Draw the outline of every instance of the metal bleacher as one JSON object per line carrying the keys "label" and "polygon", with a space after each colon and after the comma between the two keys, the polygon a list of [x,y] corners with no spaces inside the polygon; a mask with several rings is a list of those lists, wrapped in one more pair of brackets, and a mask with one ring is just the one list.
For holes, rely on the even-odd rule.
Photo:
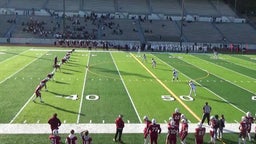
{"label": "metal bleacher", "polygon": [[[74,12],[74,11],[78,12],[80,9],[80,0],[65,0],[65,10],[68,11]],[[59,11],[63,11],[63,0],[48,0],[48,2],[46,6],[47,9]]]}
{"label": "metal bleacher", "polygon": [[115,12],[114,1],[115,0],[87,0],[85,1],[84,2],[84,10],[88,11],[99,12],[106,12],[110,13],[111,12]]}
{"label": "metal bleacher", "polygon": [[30,9],[34,8],[35,9],[39,9],[43,8],[43,6],[46,1],[47,0],[9,0],[7,7],[11,8],[22,9]]}
{"label": "metal bleacher", "polygon": [[147,0],[115,0],[117,1],[117,5],[118,9],[117,11],[121,12],[125,12],[129,13],[129,12],[133,13],[142,14],[149,14],[149,6],[148,8]]}
{"label": "metal bleacher", "polygon": [[214,8],[208,0],[186,0],[184,5],[186,13],[191,15],[208,16],[217,16],[218,14],[217,10]]}
{"label": "metal bleacher", "polygon": [[152,11],[152,13],[162,13],[166,14],[179,15],[181,14],[181,7],[180,3],[176,0],[150,0],[151,7]]}

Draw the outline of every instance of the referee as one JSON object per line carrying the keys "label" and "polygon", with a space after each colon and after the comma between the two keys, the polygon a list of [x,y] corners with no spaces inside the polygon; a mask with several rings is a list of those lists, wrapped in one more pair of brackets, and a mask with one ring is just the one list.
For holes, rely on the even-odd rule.
{"label": "referee", "polygon": [[206,118],[207,118],[208,125],[210,125],[209,120],[210,122],[210,118],[211,108],[208,104],[208,102],[206,102],[203,108],[203,117],[201,123],[203,124]]}

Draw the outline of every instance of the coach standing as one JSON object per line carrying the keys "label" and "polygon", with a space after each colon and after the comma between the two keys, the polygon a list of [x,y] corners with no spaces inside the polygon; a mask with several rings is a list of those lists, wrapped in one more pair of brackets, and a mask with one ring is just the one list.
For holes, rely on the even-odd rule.
{"label": "coach standing", "polygon": [[209,121],[210,123],[210,117],[211,109],[212,109],[208,104],[208,102],[206,102],[203,108],[203,117],[201,123],[203,124],[206,118],[207,118],[208,125],[210,125]]}
{"label": "coach standing", "polygon": [[124,126],[124,122],[122,118],[123,118],[123,115],[120,114],[116,119],[115,121],[116,127],[116,132],[115,136],[113,140],[114,141],[116,142],[117,138],[118,135],[118,141],[121,143],[123,143],[121,139],[122,135],[122,133]]}
{"label": "coach standing", "polygon": [[52,131],[52,133],[54,129],[58,129],[59,127],[60,125],[61,127],[61,121],[60,121],[58,117],[57,119],[57,113],[55,113],[54,112],[53,117],[51,117],[48,121],[48,122],[50,125]]}

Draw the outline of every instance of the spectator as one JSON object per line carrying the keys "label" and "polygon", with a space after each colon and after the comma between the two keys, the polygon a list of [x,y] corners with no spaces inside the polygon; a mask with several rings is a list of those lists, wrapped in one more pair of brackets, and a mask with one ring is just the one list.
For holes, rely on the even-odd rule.
{"label": "spectator", "polygon": [[66,139],[65,143],[68,144],[77,144],[76,140],[77,142],[77,138],[75,134],[74,135],[74,131],[73,128],[70,132],[70,133],[66,138]]}
{"label": "spectator", "polygon": [[49,138],[51,142],[51,144],[61,144],[61,138],[58,134],[58,130],[56,129],[54,129],[52,133],[53,134],[50,134]]}
{"label": "spectator", "polygon": [[118,141],[121,143],[123,143],[121,139],[122,135],[122,133],[124,126],[124,122],[122,118],[123,118],[123,115],[120,114],[116,119],[115,121],[116,127],[116,133],[114,139],[113,137],[113,141],[117,142],[115,141],[117,141],[117,135],[118,137]]}
{"label": "spectator", "polygon": [[209,126],[210,124],[210,117],[211,109],[212,109],[208,104],[208,102],[206,102],[204,107],[203,108],[203,117],[201,123],[203,124],[205,120],[206,118]]}
{"label": "spectator", "polygon": [[82,140],[82,144],[92,144],[92,139],[89,135],[89,131],[88,130],[84,130],[86,131],[82,131],[81,134],[80,132]]}
{"label": "spectator", "polygon": [[54,113],[52,118],[49,119],[48,122],[50,125],[50,127],[53,133],[54,128],[55,129],[57,129],[58,131],[59,127],[60,125],[61,127],[61,121],[60,121],[58,117],[57,119],[57,113]]}

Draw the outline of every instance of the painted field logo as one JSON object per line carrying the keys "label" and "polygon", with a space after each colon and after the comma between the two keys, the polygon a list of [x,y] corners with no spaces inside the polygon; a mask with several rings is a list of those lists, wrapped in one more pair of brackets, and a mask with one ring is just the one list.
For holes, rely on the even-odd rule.
{"label": "painted field logo", "polygon": [[161,98],[165,101],[174,101],[176,99],[174,98],[169,95],[162,95]]}
{"label": "painted field logo", "polygon": [[78,95],[76,94],[68,96],[62,96],[58,95],[55,97],[63,98],[71,100],[78,100]]}
{"label": "painted field logo", "polygon": [[186,95],[181,95],[180,98],[184,101],[193,101],[195,99],[193,97]]}
{"label": "painted field logo", "polygon": [[99,100],[99,96],[98,95],[90,94],[92,95],[88,95],[84,98],[86,98],[86,100],[92,100],[90,101],[95,100],[93,101],[98,100]]}

